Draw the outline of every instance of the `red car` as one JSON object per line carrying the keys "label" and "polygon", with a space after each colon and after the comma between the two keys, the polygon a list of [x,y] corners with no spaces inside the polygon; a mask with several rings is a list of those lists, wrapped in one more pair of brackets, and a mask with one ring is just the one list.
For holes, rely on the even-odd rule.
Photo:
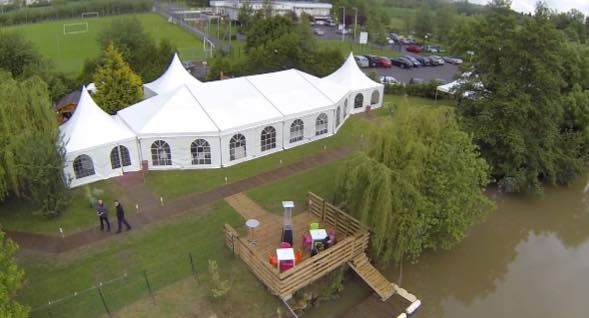
{"label": "red car", "polygon": [[412,45],[407,48],[406,47],[406,51],[414,53],[421,53],[423,50],[423,48],[419,46],[413,45]]}
{"label": "red car", "polygon": [[384,57],[379,57],[378,60],[377,67],[390,68],[392,65],[391,61],[388,58]]}

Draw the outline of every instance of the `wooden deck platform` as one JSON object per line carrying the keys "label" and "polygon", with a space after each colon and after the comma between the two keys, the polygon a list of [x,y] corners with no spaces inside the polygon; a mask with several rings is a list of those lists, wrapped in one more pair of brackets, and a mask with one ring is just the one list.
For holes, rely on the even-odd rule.
{"label": "wooden deck platform", "polygon": [[[247,264],[250,269],[272,292],[283,300],[288,300],[294,292],[308,285],[337,268],[347,263],[378,295],[382,304],[394,303],[393,308],[403,308],[402,312],[413,312],[408,309],[417,299],[413,296],[389,281],[374,267],[370,263],[365,253],[369,243],[369,232],[367,227],[357,220],[313,193],[309,193],[307,212],[295,216],[292,221],[294,236],[293,241],[295,250],[299,249],[304,250],[302,243],[302,234],[307,232],[310,223],[319,223],[321,228],[331,229],[336,231],[336,244],[312,257],[308,251],[304,252],[302,261],[289,270],[281,272],[269,263],[269,256],[274,254],[281,241],[282,217],[268,213],[244,195],[236,195],[225,199],[233,207],[245,218],[257,218],[260,222],[260,226],[254,232],[255,245],[250,242],[251,238],[249,234],[242,237],[229,225],[225,224],[225,240],[228,247]],[[361,317],[390,317],[365,314]],[[359,307],[359,312],[366,310]]]}

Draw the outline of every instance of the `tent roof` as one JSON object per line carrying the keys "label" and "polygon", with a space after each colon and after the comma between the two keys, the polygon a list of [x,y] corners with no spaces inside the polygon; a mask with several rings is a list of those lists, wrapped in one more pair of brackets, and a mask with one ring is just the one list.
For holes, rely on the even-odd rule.
{"label": "tent roof", "polygon": [[136,133],[145,135],[152,134],[158,135],[181,134],[206,133],[218,132],[219,130],[203,109],[198,101],[187,87],[183,85],[171,91],[148,99],[121,110],[118,114]]}
{"label": "tent roof", "polygon": [[290,116],[331,107],[334,103],[325,93],[304,77],[300,71],[292,69],[291,70],[281,71],[246,77],[249,82],[281,113],[285,116]]}
{"label": "tent roof", "polygon": [[60,132],[66,145],[66,152],[70,153],[94,148],[99,146],[128,140],[135,137],[134,133],[125,126],[115,120],[101,109],[93,100],[85,88],[83,86],[77,108],[70,119],[60,127]]}
{"label": "tent roof", "polygon": [[342,86],[337,83],[327,80],[322,79],[307,73],[300,72],[298,73],[302,76],[313,85],[320,90],[326,95],[327,95],[332,102],[336,103],[348,94],[348,90]]}
{"label": "tent roof", "polygon": [[201,85],[188,87],[197,99],[204,110],[221,131],[244,129],[264,123],[279,121],[284,117],[265,96],[245,77],[236,78],[202,83]]}
{"label": "tent roof", "polygon": [[323,78],[322,80],[330,81],[338,84],[351,91],[374,88],[379,87],[383,85],[374,81],[367,76],[361,71],[356,62],[352,53],[351,52],[347,59],[342,66],[331,74]]}
{"label": "tent roof", "polygon": [[183,85],[198,85],[202,83],[195,78],[185,69],[180,60],[177,54],[175,54],[170,64],[165,72],[157,79],[149,83],[143,85],[157,94],[161,94],[170,91]]}

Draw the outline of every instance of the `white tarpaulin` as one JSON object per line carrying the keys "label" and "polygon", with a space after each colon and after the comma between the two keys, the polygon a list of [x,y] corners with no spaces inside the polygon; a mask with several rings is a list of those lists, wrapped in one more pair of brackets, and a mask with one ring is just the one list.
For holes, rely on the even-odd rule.
{"label": "white tarpaulin", "polygon": [[163,75],[162,75],[157,79],[152,82],[144,84],[144,88],[146,88],[145,93],[146,98],[157,94],[161,94],[170,91],[183,85],[198,85],[202,83],[192,76],[184,67],[177,54],[175,54],[169,66]]}

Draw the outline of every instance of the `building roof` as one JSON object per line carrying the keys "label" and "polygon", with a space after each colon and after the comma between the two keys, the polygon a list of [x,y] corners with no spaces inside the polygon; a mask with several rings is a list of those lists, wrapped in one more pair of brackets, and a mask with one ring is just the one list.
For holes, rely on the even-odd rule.
{"label": "building roof", "polygon": [[184,67],[177,54],[175,54],[170,64],[165,72],[157,79],[149,83],[144,84],[144,88],[145,87],[157,94],[161,94],[170,91],[183,85],[189,85],[187,86],[198,85],[202,83],[192,76]]}
{"label": "building roof", "polygon": [[93,100],[84,87],[80,91],[80,98],[74,114],[67,122],[60,126],[60,132],[65,144],[65,148],[68,153],[86,150],[98,147],[104,145],[124,141],[135,138],[135,134],[125,126],[114,119],[100,108]]}
{"label": "building roof", "polygon": [[118,112],[118,116],[134,131],[138,134],[147,135],[163,136],[202,133],[200,134],[213,133],[218,133],[219,129],[206,113],[192,93],[186,86],[181,86],[169,92],[150,98],[126,108]]}
{"label": "building roof", "polygon": [[323,80],[338,84],[351,91],[374,88],[383,86],[383,84],[374,81],[361,71],[356,62],[354,58],[353,53],[350,54],[345,62],[341,67],[331,74],[323,78]]}
{"label": "building roof", "polygon": [[81,92],[81,90],[75,90],[64,96],[57,101],[54,106],[55,110],[57,111],[67,106],[72,104],[77,105],[80,98]]}

